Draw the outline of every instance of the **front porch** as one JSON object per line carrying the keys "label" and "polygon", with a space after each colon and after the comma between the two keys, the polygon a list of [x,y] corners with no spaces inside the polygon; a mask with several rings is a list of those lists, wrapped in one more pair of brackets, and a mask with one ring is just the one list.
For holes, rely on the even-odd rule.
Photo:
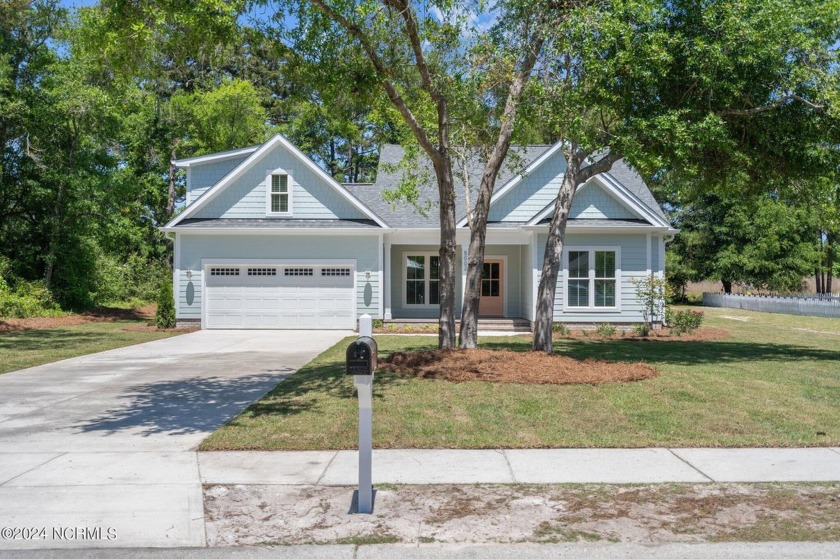
{"label": "front porch", "polygon": [[[385,323],[412,324],[436,323],[439,315],[439,235],[431,230],[428,234],[394,235],[383,238],[384,263],[383,316]],[[535,245],[531,234],[518,231],[494,232],[488,236],[481,290],[480,327],[485,330],[514,331],[530,332],[533,315],[533,256]],[[458,236],[456,260],[455,313],[460,317],[466,280],[466,266],[468,238],[465,231]]]}

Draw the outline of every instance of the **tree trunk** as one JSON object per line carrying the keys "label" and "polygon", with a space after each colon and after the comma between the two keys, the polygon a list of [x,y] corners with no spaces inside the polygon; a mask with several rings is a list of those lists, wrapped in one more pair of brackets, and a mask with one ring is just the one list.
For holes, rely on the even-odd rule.
{"label": "tree trunk", "polygon": [[440,247],[439,251],[440,263],[439,302],[440,313],[439,318],[439,333],[438,348],[443,349],[451,349],[455,347],[455,294],[456,272],[456,214],[453,177],[452,173],[451,160],[448,156],[440,157],[434,159],[434,165],[439,188],[440,200],[439,208],[440,212]]}
{"label": "tree trunk", "polygon": [[818,265],[815,269],[815,273],[816,293],[821,294],[825,292],[823,287],[822,278],[822,271]]}
{"label": "tree trunk", "polygon": [[826,277],[824,281],[824,292],[830,295],[832,293],[833,271],[836,255],[835,239],[833,235],[827,235],[827,246],[828,248]]}
{"label": "tree trunk", "polygon": [[553,323],[553,314],[557,280],[559,273],[568,217],[572,204],[574,194],[580,182],[579,174],[579,162],[571,156],[562,184],[555,201],[555,207],[550,226],[544,253],[544,257],[537,295],[536,313],[534,327],[533,349],[553,353],[552,329]]}
{"label": "tree trunk", "polygon": [[732,281],[727,279],[723,279],[721,280],[723,287],[725,295],[726,294],[731,294],[732,292]]}

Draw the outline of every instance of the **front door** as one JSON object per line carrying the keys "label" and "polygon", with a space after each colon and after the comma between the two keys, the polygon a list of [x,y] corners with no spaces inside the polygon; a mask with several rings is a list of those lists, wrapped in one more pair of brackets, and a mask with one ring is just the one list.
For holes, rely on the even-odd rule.
{"label": "front door", "polygon": [[480,298],[479,313],[479,317],[502,317],[504,314],[504,261],[501,259],[486,259],[483,267]]}

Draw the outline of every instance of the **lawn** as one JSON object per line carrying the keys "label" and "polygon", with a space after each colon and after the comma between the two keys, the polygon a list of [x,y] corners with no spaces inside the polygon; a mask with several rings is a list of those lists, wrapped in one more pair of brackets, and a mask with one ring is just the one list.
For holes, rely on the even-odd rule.
{"label": "lawn", "polygon": [[[377,448],[464,448],[754,446],[840,446],[840,320],[759,313],[727,309],[707,309],[705,326],[728,330],[730,339],[698,342],[574,339],[558,341],[556,351],[573,357],[649,363],[660,373],[656,379],[622,384],[586,385],[533,385],[474,382],[455,383],[380,373],[375,377],[374,443]],[[202,450],[255,449],[351,449],[357,444],[355,391],[351,379],[341,374],[347,340],[329,349],[202,443]],[[435,337],[377,336],[381,353],[433,347]],[[530,337],[482,338],[482,347],[529,350]]]}
{"label": "lawn", "polygon": [[131,321],[95,322],[40,329],[31,329],[0,332],[0,374],[16,370],[69,358],[173,336],[183,331],[126,330],[146,323],[143,321],[133,320]]}

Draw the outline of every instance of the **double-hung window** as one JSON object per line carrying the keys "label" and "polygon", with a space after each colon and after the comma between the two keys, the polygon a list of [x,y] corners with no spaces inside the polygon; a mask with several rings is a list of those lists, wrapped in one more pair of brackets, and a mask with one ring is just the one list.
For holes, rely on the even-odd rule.
{"label": "double-hung window", "polygon": [[289,176],[284,173],[275,172],[270,175],[269,208],[269,214],[290,214],[290,201]]}
{"label": "double-hung window", "polygon": [[619,306],[619,286],[620,282],[619,255],[618,249],[612,248],[572,248],[567,251],[565,297],[566,308],[570,310],[617,310]]}
{"label": "double-hung window", "polygon": [[432,254],[407,254],[404,259],[405,271],[405,305],[410,306],[422,306],[439,305],[440,260],[439,256]]}

